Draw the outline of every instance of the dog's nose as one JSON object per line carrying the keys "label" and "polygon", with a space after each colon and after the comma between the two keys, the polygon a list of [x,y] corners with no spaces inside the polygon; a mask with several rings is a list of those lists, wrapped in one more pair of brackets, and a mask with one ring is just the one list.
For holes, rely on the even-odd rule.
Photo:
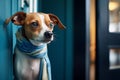
{"label": "dog's nose", "polygon": [[49,39],[52,38],[53,34],[54,33],[50,31],[46,31],[44,34],[45,38]]}

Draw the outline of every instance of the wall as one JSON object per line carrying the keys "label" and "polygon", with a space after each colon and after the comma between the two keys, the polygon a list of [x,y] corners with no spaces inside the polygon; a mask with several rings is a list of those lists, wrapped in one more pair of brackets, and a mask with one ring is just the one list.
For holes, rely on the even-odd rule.
{"label": "wall", "polygon": [[56,27],[55,25],[55,29],[54,31],[55,35],[55,38],[53,42],[48,45],[48,52],[50,59],[52,67],[52,74],[53,80],[72,80],[73,74],[73,48],[72,48],[73,43],[72,39],[73,41],[72,35],[73,37],[73,32],[72,34],[73,28],[73,23],[72,18],[73,14],[72,13],[73,11],[72,10],[73,8],[72,3],[73,5],[72,0],[51,0],[53,1],[49,0],[42,0],[40,1],[39,2],[39,6],[38,11],[48,13],[52,13],[58,16],[63,24],[64,24],[66,28],[65,30],[60,30],[57,25]]}

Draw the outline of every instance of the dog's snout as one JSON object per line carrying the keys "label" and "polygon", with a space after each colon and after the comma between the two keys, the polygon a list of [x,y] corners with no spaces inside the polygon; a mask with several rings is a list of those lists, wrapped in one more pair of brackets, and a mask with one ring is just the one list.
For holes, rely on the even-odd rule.
{"label": "dog's snout", "polygon": [[52,38],[53,34],[54,33],[50,31],[46,31],[44,34],[45,38],[49,39]]}

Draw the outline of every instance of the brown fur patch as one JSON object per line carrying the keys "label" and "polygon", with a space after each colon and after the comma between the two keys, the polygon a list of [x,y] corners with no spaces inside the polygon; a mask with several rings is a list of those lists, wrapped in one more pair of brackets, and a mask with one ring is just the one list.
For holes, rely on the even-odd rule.
{"label": "brown fur patch", "polygon": [[[27,38],[32,39],[34,39],[35,36],[36,38],[39,34],[42,28],[41,24],[42,24],[40,19],[38,15],[36,14],[38,13],[31,13],[27,14],[27,16],[25,20],[25,26],[24,24],[25,34],[27,37]],[[38,26],[36,27],[32,27],[31,24],[33,22],[37,22],[38,24]]]}

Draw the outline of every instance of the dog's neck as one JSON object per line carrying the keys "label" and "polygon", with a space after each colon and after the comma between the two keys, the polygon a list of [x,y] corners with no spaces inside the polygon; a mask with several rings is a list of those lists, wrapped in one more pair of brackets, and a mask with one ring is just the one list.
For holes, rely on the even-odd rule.
{"label": "dog's neck", "polygon": [[46,55],[47,53],[47,44],[44,43],[43,45],[43,43],[39,44],[38,45],[35,41],[34,43],[32,40],[25,39],[27,38],[23,36],[22,33],[22,28],[19,28],[16,34],[17,44],[16,42],[16,47],[22,52],[23,52],[28,55],[32,57],[39,58],[40,58]]}

